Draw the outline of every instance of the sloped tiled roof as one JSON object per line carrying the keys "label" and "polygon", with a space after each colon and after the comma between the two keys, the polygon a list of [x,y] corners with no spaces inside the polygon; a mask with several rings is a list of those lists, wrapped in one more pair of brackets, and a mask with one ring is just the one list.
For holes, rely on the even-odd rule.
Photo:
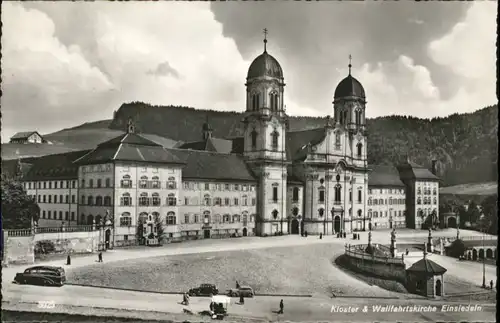
{"label": "sloped tiled roof", "polygon": [[33,134],[39,132],[33,131],[29,131],[27,132],[19,132],[15,134],[10,138],[12,139],[26,139]]}
{"label": "sloped tiled roof", "polygon": [[307,146],[310,142],[312,146],[322,141],[325,137],[325,128],[317,128],[313,129],[301,131],[287,132],[286,145],[287,160],[299,160],[305,158],[307,154]]}
{"label": "sloped tiled roof", "polygon": [[408,175],[412,178],[414,179],[427,180],[439,180],[439,178],[435,175],[428,169],[415,163],[411,161],[406,161],[406,162],[399,166],[398,165],[398,170],[404,174],[404,175]]}
{"label": "sloped tiled roof", "polygon": [[9,178],[14,178],[19,175],[18,174],[19,168],[18,170],[18,165],[20,162],[20,169],[21,177],[25,177],[27,173],[28,173],[32,166],[32,164],[27,162],[23,160],[2,160],[1,163],[1,173],[2,177]]}
{"label": "sloped tiled roof", "polygon": [[203,151],[179,149],[168,149],[187,165],[182,170],[182,178],[191,179],[204,179],[227,180],[232,180],[255,181],[255,178],[250,170],[247,166],[242,156],[234,154],[227,154]]}
{"label": "sloped tiled roof", "polygon": [[400,176],[398,170],[394,166],[386,165],[368,165],[371,170],[368,175],[368,185],[373,187],[374,186],[387,186],[404,187],[404,183],[400,180]]}
{"label": "sloped tiled roof", "polygon": [[70,179],[78,177],[78,165],[74,164],[73,161],[90,152],[89,150],[82,150],[84,151],[69,152],[67,153],[50,155],[34,158],[31,162],[32,166],[25,176],[24,175],[23,180],[38,180],[50,178],[51,179]]}
{"label": "sloped tiled roof", "polygon": [[184,149],[188,149],[205,151],[209,151],[222,153],[226,153],[228,154],[232,152],[233,144],[232,140],[228,139],[225,139],[209,137],[208,139],[200,141],[184,143],[177,148]]}
{"label": "sloped tiled roof", "polygon": [[410,272],[423,273],[435,275],[441,275],[443,274],[448,270],[434,262],[433,261],[426,258],[423,258],[415,263],[409,268],[406,270]]}

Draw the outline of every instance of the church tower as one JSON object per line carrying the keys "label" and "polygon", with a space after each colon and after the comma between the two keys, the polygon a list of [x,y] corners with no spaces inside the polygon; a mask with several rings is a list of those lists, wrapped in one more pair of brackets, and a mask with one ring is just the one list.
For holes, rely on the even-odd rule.
{"label": "church tower", "polygon": [[343,202],[342,207],[344,213],[343,226],[344,230],[349,232],[355,229],[360,230],[369,230],[370,220],[367,215],[368,179],[367,148],[367,138],[365,112],[366,104],[366,98],[364,89],[360,82],[351,75],[351,56],[349,56],[349,75],[341,81],[336,88],[333,101],[335,126],[338,131],[337,143],[341,149],[341,158],[344,162],[339,164],[337,168],[336,181],[337,179],[336,187],[340,188]]}
{"label": "church tower", "polygon": [[288,233],[287,207],[286,206],[287,166],[285,148],[287,124],[287,118],[284,107],[284,81],[282,68],[276,59],[267,53],[267,29],[264,29],[264,52],[253,61],[248,70],[246,86],[246,112],[243,120],[244,126],[244,155],[249,166],[259,178],[258,184],[257,201],[256,235],[272,235],[276,232]]}

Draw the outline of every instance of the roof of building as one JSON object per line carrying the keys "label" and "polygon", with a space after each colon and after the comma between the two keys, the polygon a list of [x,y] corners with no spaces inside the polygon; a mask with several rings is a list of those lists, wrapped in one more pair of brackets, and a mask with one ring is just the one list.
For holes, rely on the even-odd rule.
{"label": "roof of building", "polygon": [[231,140],[219,138],[210,137],[205,140],[193,142],[184,143],[177,148],[182,149],[188,149],[204,151],[209,151],[222,153],[226,153],[228,154],[232,152],[233,148],[233,141]]}
{"label": "roof of building", "polygon": [[178,149],[168,149],[186,164],[182,171],[182,177],[189,179],[206,179],[229,180],[234,180],[255,181],[255,177],[249,168],[241,155],[194,150]]}
{"label": "roof of building", "polygon": [[32,164],[27,162],[26,160],[16,159],[18,160],[2,160],[1,163],[1,173],[2,177],[9,178],[14,178],[18,176],[19,175],[21,175],[21,177],[25,177],[27,173],[28,173],[32,166]]}
{"label": "roof of building", "polygon": [[400,181],[400,176],[398,171],[395,166],[385,165],[369,165],[370,172],[368,176],[368,185],[373,187],[374,186],[386,186],[403,187],[405,186],[401,180]]}
{"label": "roof of building", "polygon": [[30,169],[23,178],[23,180],[40,180],[49,178],[52,179],[70,179],[78,177],[78,165],[74,164],[73,161],[90,152],[90,150],[85,150],[79,151],[44,156],[32,159],[32,165]]}
{"label": "roof of building", "polygon": [[290,132],[287,132],[286,143],[286,149],[287,159],[292,161],[297,160],[303,160],[307,156],[308,150],[308,144],[314,145],[320,142],[324,139],[326,134],[324,127],[307,130]]}
{"label": "roof of building", "polygon": [[41,135],[36,131],[29,131],[27,132],[19,132],[13,135],[10,139],[26,139],[30,136],[35,133],[39,135],[41,138]]}
{"label": "roof of building", "polygon": [[111,161],[133,161],[155,163],[159,163],[182,164],[183,162],[169,150],[154,142],[136,133],[126,133],[124,134],[100,144],[93,150],[84,156],[75,161],[76,164],[92,164],[103,163]]}
{"label": "roof of building", "polygon": [[267,53],[267,51],[265,51],[254,60],[249,67],[247,76],[247,80],[254,78],[266,76],[276,78],[283,79],[283,71],[280,65],[276,59],[272,56]]}
{"label": "roof of building", "polygon": [[432,261],[424,257],[424,258],[420,260],[415,263],[409,268],[406,270],[410,272],[423,273],[435,275],[441,275],[443,274],[448,270],[443,267]]}
{"label": "roof of building", "polygon": [[334,94],[334,99],[345,97],[358,97],[364,99],[366,98],[364,89],[361,83],[350,74],[345,78],[338,84]]}
{"label": "roof of building", "polygon": [[407,161],[399,166],[398,167],[398,171],[402,171],[406,174],[408,174],[411,178],[419,180],[439,180],[439,178],[435,175],[428,169],[409,160],[407,160]]}

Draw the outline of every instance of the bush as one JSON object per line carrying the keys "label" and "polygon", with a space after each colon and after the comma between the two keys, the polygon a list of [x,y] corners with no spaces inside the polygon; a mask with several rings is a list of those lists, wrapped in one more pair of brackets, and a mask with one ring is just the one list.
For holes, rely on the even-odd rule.
{"label": "bush", "polygon": [[466,250],[466,248],[464,243],[461,239],[457,239],[453,241],[449,248],[450,257],[451,256],[457,258],[458,258],[464,254]]}

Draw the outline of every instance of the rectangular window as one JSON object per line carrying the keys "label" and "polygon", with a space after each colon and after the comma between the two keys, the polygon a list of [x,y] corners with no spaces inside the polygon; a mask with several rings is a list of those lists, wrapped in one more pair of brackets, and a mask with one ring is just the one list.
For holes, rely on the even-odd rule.
{"label": "rectangular window", "polygon": [[256,198],[252,198],[252,206],[255,206],[256,204]]}
{"label": "rectangular window", "polygon": [[39,195],[38,196],[38,203],[41,203],[41,197],[43,196]]}
{"label": "rectangular window", "polygon": [[48,184],[49,184],[49,189],[52,189],[52,183],[50,180]]}
{"label": "rectangular window", "polygon": [[[58,187],[58,183],[56,182],[54,182],[54,189],[57,189]],[[62,188],[62,187],[61,186],[61,188]]]}
{"label": "rectangular window", "polygon": [[278,200],[278,187],[273,187],[273,194],[272,196],[273,202],[277,202]]}
{"label": "rectangular window", "polygon": [[65,213],[65,220],[69,220],[69,213],[67,210]]}
{"label": "rectangular window", "polygon": [[230,184],[225,184],[225,188],[223,188],[227,191],[231,190],[230,189]]}
{"label": "rectangular window", "polygon": [[319,193],[319,202],[324,202],[325,200],[325,192],[324,190],[320,190]]}
{"label": "rectangular window", "polygon": [[124,241],[128,241],[128,235],[124,235]]}
{"label": "rectangular window", "polygon": [[46,212],[44,209],[42,212],[42,218],[45,219],[46,217]]}
{"label": "rectangular window", "polygon": [[239,191],[239,185],[237,184],[234,185],[234,190],[237,191]]}
{"label": "rectangular window", "polygon": [[47,211],[48,212],[48,216],[47,219],[51,219],[51,211]]}
{"label": "rectangular window", "polygon": [[186,197],[184,199],[184,205],[189,205],[189,199],[190,198]]}
{"label": "rectangular window", "polygon": [[239,200],[238,202],[238,198],[234,198],[234,205],[237,206],[238,206]]}
{"label": "rectangular window", "polygon": [[205,183],[204,185],[204,189],[207,191],[210,190],[210,184],[209,183]]}
{"label": "rectangular window", "polygon": [[358,203],[361,203],[362,201],[362,191],[360,190],[358,190]]}
{"label": "rectangular window", "polygon": [[75,212],[71,212],[71,220],[74,221],[75,219]]}
{"label": "rectangular window", "polygon": [[50,194],[48,197],[48,203],[51,203],[52,201],[52,197]]}
{"label": "rectangular window", "polygon": [[229,198],[225,198],[224,205],[229,206],[230,204],[230,199]]}
{"label": "rectangular window", "polygon": [[189,215],[185,215],[184,218],[184,223],[187,223],[185,224],[189,223]]}

